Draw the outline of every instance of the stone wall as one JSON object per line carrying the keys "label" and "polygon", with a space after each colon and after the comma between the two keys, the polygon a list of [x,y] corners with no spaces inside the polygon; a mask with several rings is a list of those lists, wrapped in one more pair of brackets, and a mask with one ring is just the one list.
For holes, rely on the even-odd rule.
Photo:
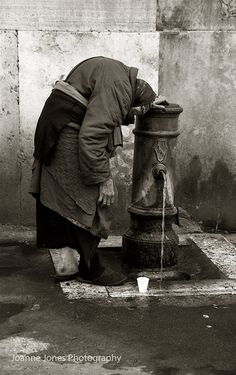
{"label": "stone wall", "polygon": [[137,32],[156,31],[156,13],[157,5],[155,0],[149,0],[145,1],[139,0],[92,0],[88,1],[82,0],[39,0],[35,1],[31,0],[1,0],[0,15],[2,29],[15,30],[51,30],[88,32],[95,31],[103,32],[107,31],[130,32]]}
{"label": "stone wall", "polygon": [[[104,55],[113,57],[140,68],[141,75],[157,89],[159,76],[159,91],[167,96],[170,100],[183,106],[184,111],[180,118],[181,131],[176,154],[177,175],[176,184],[176,203],[189,210],[196,218],[214,226],[218,223],[221,227],[236,229],[236,171],[235,167],[236,153],[235,143],[236,135],[235,119],[236,115],[235,97],[236,77],[235,73],[236,29],[236,0],[119,0],[92,0],[88,2],[77,0],[68,0],[40,0],[36,2],[23,0],[2,0],[0,10],[1,27],[0,34],[0,171],[0,223],[34,225],[34,200],[27,194],[32,158],[32,138],[38,116],[55,80],[84,58],[96,55]],[[126,209],[129,203],[132,166],[133,137],[131,128],[123,127],[125,146],[112,161],[112,165],[119,191],[119,204],[115,209],[113,229],[116,233],[121,233],[127,228],[129,219]]]}
{"label": "stone wall", "polygon": [[[0,74],[1,134],[0,161],[1,165],[0,216],[0,223],[22,224],[29,226],[35,224],[35,202],[28,193],[31,171],[33,144],[33,136],[37,120],[45,100],[48,96],[55,81],[59,79],[62,74],[67,74],[75,64],[89,57],[101,55],[119,59],[128,65],[138,66],[140,75],[149,82],[157,90],[158,80],[159,33],[156,32],[156,1],[126,0],[117,1],[99,0],[87,2],[80,0],[70,2],[55,0],[50,1],[42,0],[36,2],[30,1],[9,1],[2,0],[0,10],[1,28],[0,59],[2,67]],[[124,127],[124,147],[112,161],[111,165],[119,193],[119,203],[115,209],[113,229],[117,232],[124,230],[128,225],[129,216],[126,209],[129,203],[132,166],[133,138],[132,127]]]}
{"label": "stone wall", "polygon": [[177,162],[176,203],[190,211],[194,217],[210,226],[228,229],[236,229],[236,103],[235,99],[236,85],[236,0],[230,0],[219,1],[209,0],[185,1],[159,0],[159,13],[158,28],[162,30],[160,40],[160,57],[159,90],[167,96],[171,101],[176,102],[183,106],[184,111],[180,118],[180,124],[182,133],[179,138],[176,153]]}

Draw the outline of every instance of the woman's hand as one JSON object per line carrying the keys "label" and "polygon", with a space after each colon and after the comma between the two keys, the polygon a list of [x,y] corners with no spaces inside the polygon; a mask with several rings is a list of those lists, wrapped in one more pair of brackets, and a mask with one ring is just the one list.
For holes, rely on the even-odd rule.
{"label": "woman's hand", "polygon": [[151,105],[151,108],[165,109],[165,105],[168,105],[168,102],[164,96],[159,95],[159,96],[156,97],[154,101]]}
{"label": "woman's hand", "polygon": [[113,204],[115,200],[115,192],[113,180],[114,179],[110,178],[107,180],[99,184],[99,193],[98,204],[102,206],[102,207],[109,206]]}

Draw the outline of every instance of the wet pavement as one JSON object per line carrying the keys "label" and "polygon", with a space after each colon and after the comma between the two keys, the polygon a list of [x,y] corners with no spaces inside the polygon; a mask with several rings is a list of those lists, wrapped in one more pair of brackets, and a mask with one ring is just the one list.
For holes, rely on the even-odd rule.
{"label": "wet pavement", "polygon": [[[76,280],[61,283],[62,290],[66,297],[71,300],[78,299],[90,299],[101,298],[99,299],[114,298],[148,298],[152,297],[165,299],[170,297],[191,296],[201,296],[236,295],[236,247],[221,235],[203,233],[199,234],[190,234],[188,244],[179,246],[178,251],[178,261],[176,265],[163,270],[162,274],[159,269],[128,269],[126,266],[126,271],[128,278],[124,285],[113,287],[109,287],[90,285],[81,283]],[[117,239],[113,238],[113,242],[108,247],[100,246],[99,251],[104,263],[108,266],[119,271],[125,254],[121,247],[117,246]],[[138,290],[136,278],[139,276],[145,276],[150,279],[148,289],[145,295],[141,296]],[[60,249],[51,249],[50,253],[56,270],[60,270],[63,266],[62,258]],[[163,278],[163,282],[159,281]]]}
{"label": "wet pavement", "polygon": [[25,245],[11,246],[2,246],[0,250],[0,351],[1,375],[13,374],[71,374],[99,374],[116,375],[120,374],[187,375],[236,375],[236,296],[232,295],[222,296],[190,296],[158,298],[79,299],[71,300],[66,299],[59,284],[53,281],[54,267],[48,251]]}

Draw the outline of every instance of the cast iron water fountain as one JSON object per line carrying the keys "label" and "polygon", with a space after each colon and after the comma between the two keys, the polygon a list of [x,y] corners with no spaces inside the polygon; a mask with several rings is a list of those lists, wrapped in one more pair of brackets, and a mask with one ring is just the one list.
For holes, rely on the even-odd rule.
{"label": "cast iron water fountain", "polygon": [[[120,287],[92,288],[87,289],[76,282],[62,286],[63,290],[70,299],[97,297],[124,298],[128,301],[130,297],[137,296],[137,284],[134,290],[134,280],[141,276],[148,277],[151,281],[147,296],[157,297],[195,297],[213,295],[236,295],[235,247],[222,237],[216,239],[202,232],[201,228],[192,230],[190,221],[186,220],[190,216],[183,216],[185,210],[181,210],[179,235],[184,228],[185,240],[180,240],[180,244],[176,233],[171,226],[178,221],[178,211],[174,204],[175,163],[174,150],[179,133],[178,126],[178,118],[183,109],[175,104],[170,104],[162,111],[156,109],[149,112],[144,116],[138,118],[134,131],[135,137],[135,143],[133,173],[132,201],[129,210],[131,217],[131,224],[129,230],[123,235],[123,248],[106,246],[98,248],[104,263],[120,270],[124,252],[126,256],[126,262],[130,267],[128,275],[128,282]],[[50,250],[52,257],[56,258],[54,252]],[[138,296],[144,292],[139,289]],[[162,276],[165,283],[161,284]],[[141,299],[142,303],[148,299]],[[109,253],[108,248],[114,251]]]}
{"label": "cast iron water fountain", "polygon": [[178,119],[179,115],[182,111],[181,107],[175,104],[170,104],[165,106],[165,110],[154,109],[148,112],[145,116],[137,118],[136,125],[134,130],[135,138],[132,191],[132,197],[131,204],[128,210],[131,216],[131,222],[129,230],[123,235],[123,246],[126,256],[126,262],[130,267],[139,269],[150,268],[161,268],[161,275],[164,268],[174,266],[177,261],[178,239],[172,228],[172,224],[177,222],[178,218],[178,212],[174,204],[175,161],[172,154],[179,134],[178,125]]}
{"label": "cast iron water fountain", "polygon": [[[175,104],[166,105],[164,110],[151,110],[145,116],[137,118],[134,132],[135,136],[132,193],[132,199],[129,211],[131,218],[130,227],[124,235],[122,249],[118,246],[99,246],[99,252],[105,265],[110,265],[120,271],[124,254],[126,263],[130,266],[128,274],[128,282],[118,287],[107,286],[106,288],[99,286],[99,290],[95,285],[87,288],[80,283],[72,281],[72,285],[65,283],[62,287],[69,299],[86,298],[120,298],[129,303],[131,297],[141,296],[145,293],[133,283],[141,276],[149,278],[151,282],[147,293],[147,297],[157,297],[172,298],[187,297],[187,304],[190,298],[212,296],[222,296],[227,295],[230,302],[232,295],[236,295],[236,266],[235,246],[222,236],[218,239],[202,232],[201,228],[190,221],[190,216],[184,214],[184,210],[181,210],[180,226],[178,232],[181,236],[181,230],[184,229],[185,241],[173,231],[173,224],[178,222],[178,211],[174,204],[175,166],[174,150],[179,133],[178,120],[182,108]],[[146,298],[140,298],[141,303],[148,303]],[[56,260],[56,254],[51,250],[51,254]],[[131,308],[137,308],[136,301]],[[163,277],[166,283],[161,283]]]}

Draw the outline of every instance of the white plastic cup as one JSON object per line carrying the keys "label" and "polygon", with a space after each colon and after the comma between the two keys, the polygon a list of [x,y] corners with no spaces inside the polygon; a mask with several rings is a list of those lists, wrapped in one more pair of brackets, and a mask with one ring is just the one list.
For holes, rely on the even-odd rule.
{"label": "white plastic cup", "polygon": [[138,288],[140,293],[146,293],[146,292],[148,288],[149,278],[147,277],[139,277],[137,278]]}

